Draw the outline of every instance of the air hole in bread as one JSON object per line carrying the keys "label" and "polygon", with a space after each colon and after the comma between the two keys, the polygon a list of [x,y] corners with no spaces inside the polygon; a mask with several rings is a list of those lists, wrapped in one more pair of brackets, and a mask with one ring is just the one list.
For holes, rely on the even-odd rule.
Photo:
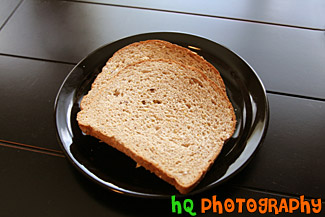
{"label": "air hole in bread", "polygon": [[163,102],[160,100],[153,100],[153,103],[157,104],[161,104]]}
{"label": "air hole in bread", "polygon": [[188,143],[185,143],[181,144],[182,146],[187,148],[188,147],[192,145],[193,144]]}
{"label": "air hole in bread", "polygon": [[156,92],[155,91],[155,88],[151,88],[148,90],[152,93]]}
{"label": "air hole in bread", "polygon": [[144,100],[143,100],[140,102],[144,105],[146,105],[146,101]]}
{"label": "air hole in bread", "polygon": [[202,89],[203,85],[201,82],[200,80],[199,82],[199,80],[195,78],[191,78],[189,81],[189,83],[193,85],[194,84],[198,84]]}
{"label": "air hole in bread", "polygon": [[115,89],[113,93],[113,95],[117,97],[118,96],[120,95],[120,91],[117,89]]}

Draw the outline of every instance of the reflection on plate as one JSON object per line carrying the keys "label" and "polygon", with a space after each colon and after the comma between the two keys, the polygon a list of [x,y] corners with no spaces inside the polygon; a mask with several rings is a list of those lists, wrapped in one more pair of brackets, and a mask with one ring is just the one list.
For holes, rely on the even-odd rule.
{"label": "reflection on plate", "polygon": [[61,87],[56,99],[55,116],[58,137],[63,150],[70,161],[85,175],[97,183],[111,190],[128,195],[143,197],[168,197],[178,193],[174,188],[143,168],[136,168],[136,163],[125,155],[94,138],[83,134],[79,128],[76,119],[76,114],[80,110],[79,105],[81,99],[89,91],[91,84],[107,61],[117,50],[133,42],[151,39],[162,39],[189,48],[201,55],[218,69],[225,82],[228,96],[234,107],[237,119],[236,131],[231,139],[224,145],[223,149],[210,170],[202,181],[190,194],[194,194],[212,188],[230,178],[244,167],[254,154],[264,138],[267,129],[269,112],[265,90],[260,80],[252,68],[240,57],[228,49],[216,43],[200,37],[179,33],[160,32],[137,35],[122,39],[99,48],[77,64],[67,77]]}

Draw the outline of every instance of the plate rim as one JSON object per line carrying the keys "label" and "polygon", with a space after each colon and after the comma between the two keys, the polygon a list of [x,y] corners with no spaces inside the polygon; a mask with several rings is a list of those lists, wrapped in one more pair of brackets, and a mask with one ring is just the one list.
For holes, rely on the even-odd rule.
{"label": "plate rim", "polygon": [[[95,182],[106,189],[120,194],[125,195],[136,197],[147,198],[168,198],[172,195],[156,194],[137,192],[122,188],[109,182],[110,186],[101,182],[99,177],[94,177],[87,172],[93,173],[88,170],[88,172],[84,171],[80,166],[81,165],[66,149],[62,141],[60,136],[58,123],[57,119],[58,113],[59,100],[65,85],[67,81],[73,72],[86,60],[91,56],[95,54],[106,47],[111,46],[118,43],[123,41],[127,41],[133,38],[146,37],[149,35],[152,36],[157,35],[159,40],[159,35],[163,34],[172,35],[182,35],[188,37],[192,37],[212,43],[226,50],[235,56],[247,66],[253,74],[257,80],[262,91],[261,91],[264,98],[264,108],[265,106],[264,114],[265,118],[263,123],[262,132],[259,136],[259,139],[257,143],[248,158],[246,158],[242,164],[234,171],[229,175],[222,179],[216,183],[212,183],[200,189],[194,189],[189,193],[184,195],[175,193],[179,197],[196,195],[209,190],[214,187],[218,186],[235,176],[243,170],[256,154],[258,150],[261,146],[264,141],[266,134],[268,130],[269,122],[270,111],[269,106],[269,102],[264,84],[256,72],[250,64],[243,58],[238,54],[225,46],[209,39],[200,36],[187,33],[179,32],[170,32],[167,31],[163,32],[151,32],[138,34],[125,37],[122,38],[103,45],[94,50],[87,55],[83,58],[72,68],[63,81],[59,89],[55,98],[54,105],[54,119],[56,130],[56,136],[59,144],[64,153],[67,158],[74,166],[81,173],[90,180]],[[133,41],[132,43],[137,41]],[[113,51],[116,52],[117,50]],[[74,162],[77,161],[78,163]]]}

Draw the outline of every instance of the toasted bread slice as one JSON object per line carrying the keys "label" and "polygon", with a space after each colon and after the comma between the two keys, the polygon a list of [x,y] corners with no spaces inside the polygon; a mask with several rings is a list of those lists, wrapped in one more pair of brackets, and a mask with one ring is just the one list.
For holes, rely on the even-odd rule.
{"label": "toasted bread slice", "polygon": [[95,85],[105,82],[113,75],[121,69],[128,65],[142,60],[151,59],[167,59],[179,62],[185,65],[192,66],[197,68],[201,70],[212,80],[226,93],[225,85],[220,75],[219,71],[202,57],[190,50],[181,46],[176,45],[166,41],[160,40],[146,40],[148,41],[136,42],[131,44],[117,51],[108,61],[102,71],[98,76],[94,84]]}
{"label": "toasted bread slice", "polygon": [[94,86],[90,92],[83,99],[81,103],[81,110],[77,115],[77,121],[82,131],[103,141],[134,159],[140,165],[154,173],[162,179],[175,186],[181,194],[185,194],[192,190],[204,176],[213,163],[220,152],[225,141],[231,137],[235,129],[236,119],[232,105],[222,90],[199,69],[187,66],[177,62],[163,59],[159,60],[146,60],[128,65],[112,76],[107,82]]}

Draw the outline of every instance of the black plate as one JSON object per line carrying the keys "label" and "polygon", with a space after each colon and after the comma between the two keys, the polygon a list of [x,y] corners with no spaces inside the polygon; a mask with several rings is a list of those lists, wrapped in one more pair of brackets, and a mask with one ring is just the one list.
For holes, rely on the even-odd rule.
{"label": "black plate", "polygon": [[97,183],[111,190],[124,194],[143,197],[168,197],[178,193],[174,188],[141,167],[137,169],[135,162],[123,154],[92,137],[83,135],[76,122],[76,115],[79,110],[80,101],[90,88],[91,84],[106,62],[117,50],[133,42],[150,39],[161,39],[187,47],[201,55],[219,70],[226,84],[228,96],[234,107],[237,119],[237,126],[234,135],[224,146],[222,151],[216,160],[213,166],[202,181],[190,194],[194,194],[211,188],[223,182],[235,174],[247,164],[263,140],[267,129],[269,113],[266,92],[259,78],[252,68],[240,57],[228,49],[212,41],[196,36],[180,33],[149,33],[128,37],[106,45],[96,50],[77,64],[67,77],[61,87],[56,99],[55,115],[58,137],[64,152],[70,161],[85,175]]}

